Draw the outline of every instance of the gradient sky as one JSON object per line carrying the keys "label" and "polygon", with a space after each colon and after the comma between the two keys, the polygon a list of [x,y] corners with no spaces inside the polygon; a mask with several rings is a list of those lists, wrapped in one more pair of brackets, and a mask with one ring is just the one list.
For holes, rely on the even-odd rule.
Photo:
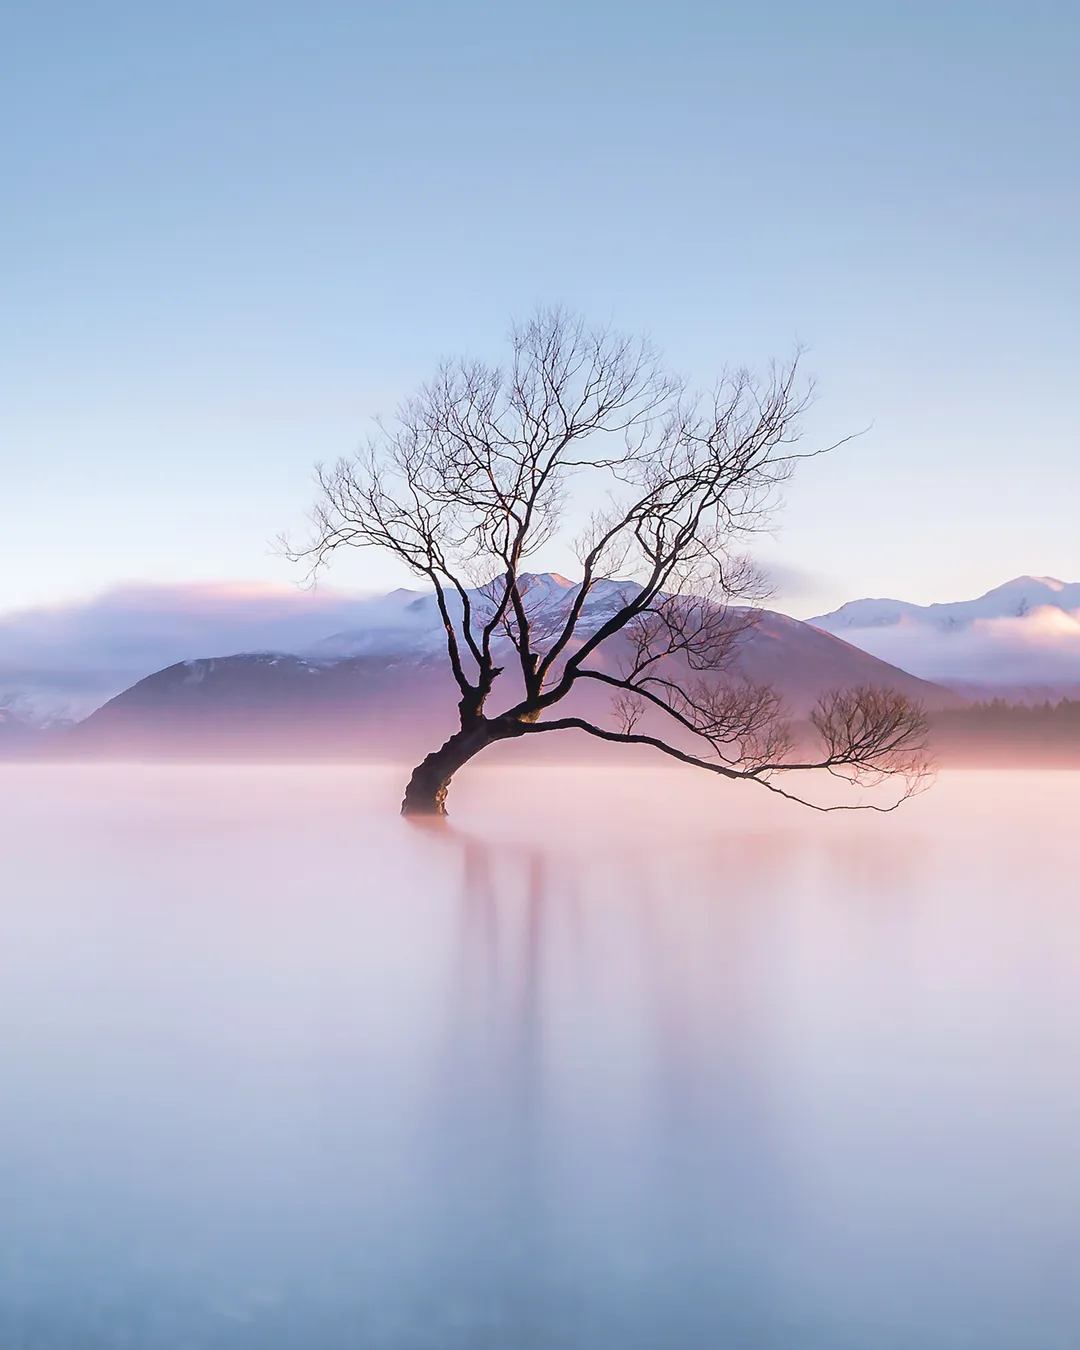
{"label": "gradient sky", "polygon": [[[0,608],[86,595],[123,580],[291,579],[268,541],[304,519],[312,462],[352,449],[368,423],[451,351],[496,356],[509,316],[543,300],[652,334],[678,367],[704,382],[723,362],[759,362],[805,340],[823,393],[808,430],[828,438],[873,423],[865,438],[802,472],[769,555],[786,579],[780,606],[807,615],[861,594],[893,594],[921,602],[970,596],[1023,571],[1080,579],[1078,396],[1080,17],[1071,3],[705,3],[596,0],[525,4],[239,0],[37,0],[5,7],[0,52],[0,170],[5,188],[0,220]],[[403,580],[388,564],[360,555],[333,569],[334,584],[379,587]]]}

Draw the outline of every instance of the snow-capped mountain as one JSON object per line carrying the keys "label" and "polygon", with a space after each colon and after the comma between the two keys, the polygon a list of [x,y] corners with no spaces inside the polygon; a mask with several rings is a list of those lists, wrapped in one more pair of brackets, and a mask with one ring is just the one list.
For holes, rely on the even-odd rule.
{"label": "snow-capped mountain", "polygon": [[809,620],[813,626],[834,634],[876,656],[923,678],[950,685],[970,696],[998,696],[1026,701],[1080,692],[1080,583],[1067,583],[1051,577],[1022,576],[993,589],[975,599],[922,606],[896,599],[863,599],[850,602],[831,613]]}
{"label": "snow-capped mountain", "polygon": [[1080,609],[1080,583],[1066,583],[1050,577],[1023,576],[999,586],[972,600],[932,604],[923,606],[896,599],[862,599],[849,602],[831,613],[809,620],[814,626],[836,633],[849,629],[889,627],[908,621],[928,625],[944,631],[952,631],[969,625],[977,620],[1016,618],[1024,618],[1041,608],[1050,608],[1073,614]]}
{"label": "snow-capped mountain", "polygon": [[[386,595],[366,596],[324,588],[313,591],[265,584],[128,585],[87,600],[0,613],[0,707],[36,726],[50,726],[83,718],[141,679],[184,659],[239,652],[274,652],[325,660],[367,655],[442,653],[445,641],[433,592],[405,588]],[[528,579],[528,610],[550,625],[572,604],[577,588],[564,578],[547,573]],[[622,583],[602,582],[589,597],[585,621],[605,612],[626,589]],[[487,603],[481,590],[469,592],[475,610]],[[451,597],[451,610],[460,625],[460,604]]]}
{"label": "snow-capped mountain", "polygon": [[[445,635],[435,593],[402,588],[387,595],[360,602],[356,608],[356,624],[314,644],[307,653],[320,659],[395,654],[441,654],[445,649]],[[580,585],[556,573],[524,574],[518,579],[528,620],[539,637],[546,637],[560,630],[580,591]],[[584,604],[576,630],[579,635],[587,635],[635,594],[639,588],[634,582],[603,579],[593,584]],[[467,590],[474,631],[494,612],[491,590],[481,587]],[[464,604],[455,592],[446,595],[451,619],[460,632]]]}
{"label": "snow-capped mountain", "polygon": [[[356,759],[414,757],[431,749],[454,728],[459,694],[451,676],[435,597],[415,592],[398,592],[369,603],[359,616],[367,621],[315,645],[318,654],[249,653],[183,661],[146,677],[50,743],[57,753],[88,756],[216,758],[238,755]],[[786,616],[765,612],[741,638],[733,675],[773,686],[794,716],[804,716],[825,690],[869,684],[898,689],[935,710],[962,705],[959,696],[887,665],[846,642]],[[543,633],[560,627],[579,590],[576,584],[550,574],[529,579],[524,600],[532,622]],[[600,684],[576,688],[561,709],[604,722],[612,716],[610,690]],[[584,629],[593,628],[622,603],[632,584],[606,581],[586,601]],[[610,672],[619,671],[627,640],[618,634],[600,646],[589,663]],[[514,662],[508,660],[494,700],[502,707],[518,696]],[[483,593],[469,598],[482,608]],[[563,739],[561,752],[576,753]]]}
{"label": "snow-capped mountain", "polygon": [[[125,588],[87,602],[0,615],[0,704],[21,723],[56,726],[61,720],[83,718],[143,679],[180,663],[230,653],[268,653],[307,660],[315,670],[335,661],[445,661],[444,632],[433,593],[408,588],[373,597],[330,591],[304,592],[278,586],[202,586]],[[888,664],[922,679],[948,685],[967,698],[998,695],[1020,701],[1080,694],[1080,585],[1043,577],[1021,577],[974,600],[924,606],[893,599],[855,601],[810,622],[834,638],[819,651],[810,639],[813,630],[777,615],[767,616],[744,648],[743,662],[754,678],[777,679],[797,702],[815,684],[843,682],[854,669],[848,644]],[[554,573],[525,577],[526,606],[541,638],[559,629],[579,592],[577,584]],[[633,582],[601,581],[588,598],[579,632],[588,633],[634,590]],[[491,604],[480,587],[468,593],[474,611],[482,614]],[[451,618],[460,627],[462,606],[451,596]],[[872,662],[863,673],[868,680],[883,674]]]}
{"label": "snow-capped mountain", "polygon": [[315,591],[261,583],[127,584],[90,598],[0,613],[0,706],[39,726],[83,717],[143,677],[183,659],[212,653],[271,650],[299,653],[329,633],[352,627],[367,601],[359,595],[323,587]]}
{"label": "snow-capped mountain", "polygon": [[4,736],[18,733],[27,727],[27,723],[8,709],[0,708],[0,736]]}
{"label": "snow-capped mountain", "polygon": [[0,708],[0,756],[13,753],[18,754],[39,737],[42,733],[27,721],[17,716],[10,709]]}

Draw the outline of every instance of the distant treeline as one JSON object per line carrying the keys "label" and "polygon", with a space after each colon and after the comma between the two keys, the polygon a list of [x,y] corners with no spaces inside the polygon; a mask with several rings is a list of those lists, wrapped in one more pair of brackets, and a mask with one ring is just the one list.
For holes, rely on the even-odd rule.
{"label": "distant treeline", "polygon": [[932,744],[942,761],[975,760],[982,762],[1000,758],[1009,763],[1026,762],[1080,765],[1080,700],[1065,699],[1055,703],[1019,705],[996,700],[936,713],[931,718]]}

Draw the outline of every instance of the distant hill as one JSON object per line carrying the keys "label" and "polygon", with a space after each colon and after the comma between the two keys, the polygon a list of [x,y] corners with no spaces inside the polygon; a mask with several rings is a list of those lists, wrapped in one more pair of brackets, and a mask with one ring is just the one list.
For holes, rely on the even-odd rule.
{"label": "distant hill", "polygon": [[21,752],[40,741],[41,732],[8,709],[0,707],[0,756]]}
{"label": "distant hill", "polygon": [[[150,674],[208,653],[272,653],[321,662],[353,657],[439,659],[444,641],[433,594],[410,588],[375,596],[324,589],[306,592],[284,585],[201,585],[122,587],[88,600],[0,614],[0,707],[33,726],[53,726],[84,717]],[[975,700],[1004,696],[1015,702],[1036,702],[1080,694],[1080,585],[1046,577],[1020,577],[973,600],[923,606],[900,600],[858,600],[813,620],[812,624],[901,670]],[[565,578],[548,572],[526,579],[532,603],[556,620],[576,596],[576,585]],[[634,584],[611,579],[600,584],[589,602],[593,617],[603,616]]]}
{"label": "distant hill", "polygon": [[1022,576],[995,588],[972,600],[919,605],[895,599],[865,599],[850,601],[831,613],[809,620],[814,626],[836,633],[849,629],[885,628],[909,622],[949,632],[964,628],[979,620],[1024,618],[1041,608],[1051,608],[1070,613],[1080,610],[1080,583],[1066,583],[1051,577]]}
{"label": "distant hill", "polygon": [[362,620],[367,602],[363,596],[326,587],[305,591],[291,585],[209,583],[124,585],[90,598],[0,612],[0,706],[39,726],[80,719],[138,680],[176,662],[210,652],[281,651],[303,654],[316,641]]}
{"label": "distant hill", "polygon": [[323,661],[283,654],[247,653],[179,662],[140,681],[75,726],[49,736],[48,754],[66,757],[217,759],[236,757],[280,757],[286,759],[377,759],[410,752],[453,721],[456,689],[444,664],[422,659],[350,658]]}
{"label": "distant hill", "polygon": [[945,684],[970,697],[991,699],[998,695],[1028,704],[1070,695],[1080,689],[1080,583],[1066,583],[1051,577],[1022,576],[971,600],[921,606],[896,599],[860,599],[809,621],[813,626],[841,637],[869,653],[931,681]]}
{"label": "distant hill", "polygon": [[[382,622],[396,607],[382,609],[376,639],[370,630],[338,636],[318,647],[324,652],[366,648],[365,655],[323,656],[253,653],[183,661],[141,680],[74,727],[49,737],[49,753],[65,757],[205,758],[264,757],[364,760],[419,757],[455,729],[457,692],[445,656],[430,641],[430,625],[412,611],[403,624]],[[795,717],[803,717],[826,689],[872,684],[898,689],[934,709],[962,706],[957,694],[917,679],[832,636],[786,616],[765,612],[741,639],[733,676],[773,685]],[[610,691],[598,685],[580,685],[554,716],[574,711],[610,725]],[[592,743],[570,733],[526,747],[531,754],[591,752]],[[618,636],[604,644],[589,662],[598,669],[618,670],[625,640]],[[496,706],[513,696],[515,686],[509,660],[495,700]],[[567,584],[560,578],[551,586],[555,603],[565,604]],[[657,712],[652,728],[670,733],[670,724]],[[387,651],[393,633],[404,634],[398,651]],[[599,621],[605,602],[598,596],[594,621]],[[408,610],[414,599],[397,602],[399,610]]]}
{"label": "distant hill", "polygon": [[1015,705],[997,701],[972,705],[966,708],[939,711],[932,720],[933,745],[940,759],[946,764],[976,767],[1080,767],[1080,701],[1062,700],[1041,705]]}

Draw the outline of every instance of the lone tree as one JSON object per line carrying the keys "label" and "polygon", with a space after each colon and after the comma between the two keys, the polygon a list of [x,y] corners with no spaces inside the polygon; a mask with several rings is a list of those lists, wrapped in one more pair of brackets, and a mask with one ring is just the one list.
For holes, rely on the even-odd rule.
{"label": "lone tree", "polygon": [[[795,449],[812,387],[798,378],[799,356],[758,378],[744,369],[725,372],[709,395],[696,395],[665,369],[650,343],[588,326],[560,309],[544,309],[511,330],[508,364],[499,368],[472,361],[447,361],[353,457],[316,470],[320,490],[309,543],[285,551],[317,569],[342,547],[376,547],[388,551],[433,587],[457,690],[460,727],[414,769],[401,808],[405,815],[442,815],[453,774],[492,742],[575,729],[606,742],[647,745],[688,765],[803,800],[774,781],[782,775],[823,770],[858,784],[896,777],[908,796],[926,771],[924,717],[919,707],[892,689],[863,688],[825,693],[810,716],[811,732],[793,730],[774,692],[738,676],[735,657],[766,588],[742,548],[767,524],[777,504],[777,490],[799,459],[820,452]],[[567,524],[571,485],[582,490],[577,500],[598,503],[576,541],[582,581],[553,601],[524,565]],[[568,695],[587,686],[610,689],[610,718],[552,714]],[[502,710],[491,711],[494,690],[510,667]]]}

